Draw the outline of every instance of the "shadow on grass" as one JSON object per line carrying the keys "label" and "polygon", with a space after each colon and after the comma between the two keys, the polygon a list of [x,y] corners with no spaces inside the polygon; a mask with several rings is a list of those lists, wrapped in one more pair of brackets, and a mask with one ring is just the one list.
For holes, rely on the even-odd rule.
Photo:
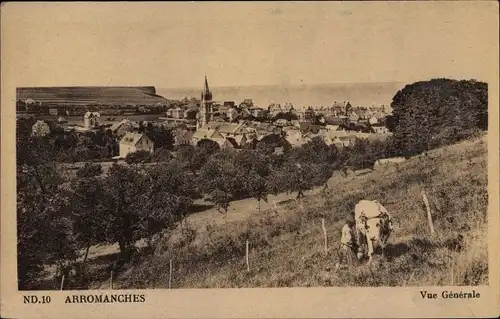
{"label": "shadow on grass", "polygon": [[189,212],[189,214],[196,213],[198,213],[212,208],[216,206],[213,204],[194,204],[190,207]]}
{"label": "shadow on grass", "polygon": [[388,244],[386,248],[385,247],[385,252],[388,259],[391,260],[395,258],[397,258],[405,254],[409,251],[409,248],[407,244],[403,243],[400,243],[396,244]]}

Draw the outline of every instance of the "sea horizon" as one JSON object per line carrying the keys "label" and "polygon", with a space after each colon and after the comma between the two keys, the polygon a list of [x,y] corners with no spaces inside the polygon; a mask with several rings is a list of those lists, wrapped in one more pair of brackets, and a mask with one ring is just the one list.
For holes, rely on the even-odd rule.
{"label": "sea horizon", "polygon": [[[406,85],[404,82],[361,82],[306,84],[290,84],[256,85],[214,86],[210,86],[210,78],[209,83],[210,89],[213,95],[213,100],[218,102],[229,101],[241,102],[245,99],[252,99],[255,106],[266,107],[272,103],[281,103],[279,104],[291,103],[298,107],[303,106],[329,106],[335,101],[348,101],[353,105],[367,106],[376,105],[390,105],[395,94]],[[203,81],[198,88],[189,87],[179,88],[168,88],[156,87],[156,93],[168,99],[173,99],[178,100],[186,98],[199,98],[203,87]]]}

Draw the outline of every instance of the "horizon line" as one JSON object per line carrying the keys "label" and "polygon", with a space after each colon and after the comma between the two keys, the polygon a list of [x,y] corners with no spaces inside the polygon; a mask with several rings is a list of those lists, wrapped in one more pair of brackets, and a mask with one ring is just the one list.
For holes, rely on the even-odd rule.
{"label": "horizon line", "polygon": [[[282,86],[285,87],[299,87],[316,86],[339,85],[343,85],[347,84],[351,85],[362,84],[398,84],[407,83],[404,81],[381,81],[377,82],[373,81],[371,82],[328,82],[308,84],[307,83],[299,84],[296,83],[292,84],[248,84],[240,85],[242,84],[232,85],[210,85],[211,88],[223,88],[246,87],[278,87]],[[155,86],[156,88],[167,89],[199,89],[200,86],[169,87],[163,86]],[[209,82],[211,80],[208,78]]]}

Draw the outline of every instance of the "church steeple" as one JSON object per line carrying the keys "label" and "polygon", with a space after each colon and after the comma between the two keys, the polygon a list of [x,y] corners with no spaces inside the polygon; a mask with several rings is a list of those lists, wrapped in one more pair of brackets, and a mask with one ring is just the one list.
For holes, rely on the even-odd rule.
{"label": "church steeple", "polygon": [[213,121],[212,97],[212,93],[210,91],[208,83],[207,77],[205,74],[205,81],[203,90],[201,93],[201,99],[200,108],[199,119],[197,123],[197,127],[198,129],[210,122]]}
{"label": "church steeple", "polygon": [[208,83],[207,77],[205,74],[204,90],[203,88],[202,97],[202,101],[203,99],[207,100],[211,100],[212,98],[212,93],[210,91]]}

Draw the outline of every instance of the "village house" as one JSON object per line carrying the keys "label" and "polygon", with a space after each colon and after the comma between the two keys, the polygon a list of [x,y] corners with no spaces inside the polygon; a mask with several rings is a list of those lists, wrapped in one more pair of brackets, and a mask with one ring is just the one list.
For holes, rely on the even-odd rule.
{"label": "village house", "polygon": [[298,127],[303,134],[310,132],[317,134],[320,130],[325,129],[325,127],[320,125],[316,125],[310,122],[298,122]]}
{"label": "village house", "polygon": [[236,147],[234,143],[236,143],[231,138],[219,137],[209,139],[217,143],[221,149],[231,149]]}
{"label": "village house", "polygon": [[235,106],[235,102],[233,101],[224,101],[223,106],[227,108],[234,108]]}
{"label": "village house", "polygon": [[378,122],[378,118],[374,116],[371,116],[369,119],[369,124],[372,125],[376,125]]}
{"label": "village house", "polygon": [[89,111],[85,113],[84,118],[84,128],[87,129],[93,129],[98,127],[99,126],[99,122],[100,114],[97,112],[91,112]]}
{"label": "village house", "polygon": [[119,148],[119,153],[122,158],[126,157],[128,154],[139,151],[147,151],[153,153],[154,149],[153,142],[144,134],[128,132],[120,141]]}
{"label": "village house", "polygon": [[264,137],[268,135],[275,134],[279,134],[281,133],[281,129],[272,124],[260,122],[253,121],[249,121],[244,123],[244,125],[245,129],[251,134],[247,134],[247,136],[248,140],[255,139],[259,140],[259,141]]}
{"label": "village house", "polygon": [[225,124],[225,122],[210,122],[197,129],[196,132],[193,134],[192,139],[192,144],[196,146],[198,142],[204,139],[209,139],[223,137],[218,131],[218,128]]}
{"label": "village house", "polygon": [[59,116],[58,120],[57,118],[57,123],[62,125],[67,123],[68,122],[67,119],[61,116]]}
{"label": "village house", "polygon": [[278,119],[272,123],[274,124],[274,125],[278,127],[282,127],[291,126],[292,124],[291,122],[285,119]]}
{"label": "village house", "polygon": [[287,127],[283,128],[283,131],[285,135],[285,138],[292,147],[298,147],[306,143],[307,142],[299,128],[290,126],[291,127]]}
{"label": "village house", "polygon": [[248,98],[247,98],[241,103],[247,106],[249,108],[253,107],[254,106],[253,101],[252,99]]}
{"label": "village house", "polygon": [[266,112],[263,108],[257,107],[253,107],[249,109],[249,110],[253,116],[257,118],[261,118],[266,116]]}
{"label": "village house", "polygon": [[123,120],[117,123],[112,124],[108,129],[116,136],[120,138],[124,136],[128,133],[134,131],[134,130],[139,128],[138,124],[127,119],[123,119]]}
{"label": "village house", "polygon": [[194,132],[190,130],[186,129],[179,128],[175,130],[174,138],[176,147],[177,146],[186,145],[192,145],[192,139]]}
{"label": "village house", "polygon": [[180,107],[177,107],[167,110],[167,116],[172,118],[179,119],[183,119],[185,116],[185,112],[187,111]]}

